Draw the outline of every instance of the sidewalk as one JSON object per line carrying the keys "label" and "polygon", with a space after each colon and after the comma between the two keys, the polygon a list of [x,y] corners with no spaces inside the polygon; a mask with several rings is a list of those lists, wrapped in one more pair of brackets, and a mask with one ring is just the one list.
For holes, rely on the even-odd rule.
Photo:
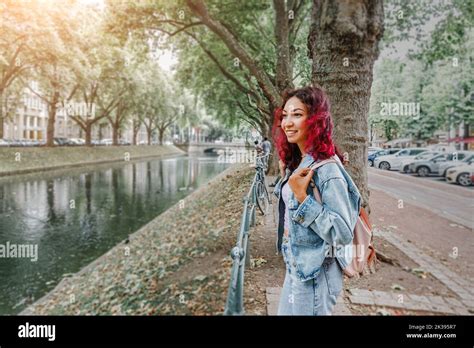
{"label": "sidewalk", "polygon": [[[474,299],[473,280],[467,275],[462,276],[454,270],[461,270],[462,265],[472,263],[472,252],[463,251],[462,255],[440,256],[444,250],[437,251],[436,244],[428,243],[432,248],[427,248],[423,241],[438,233],[437,228],[446,231],[446,224],[453,230],[450,236],[459,243],[466,237],[465,231],[448,220],[443,219],[429,211],[406,204],[403,213],[395,210],[397,200],[382,192],[371,189],[371,204],[372,208],[371,221],[374,225],[374,243],[382,261],[378,263],[376,272],[359,279],[345,279],[345,289],[339,299],[333,315],[474,315]],[[268,188],[273,203],[271,212],[264,217],[257,215],[257,226],[250,232],[252,267],[246,270],[245,289],[245,309],[247,314],[275,315],[285,272],[285,265],[281,257],[276,255],[275,244],[276,240],[277,220],[276,199],[271,193],[274,188]],[[267,177],[267,183],[272,183],[275,177]],[[403,225],[407,218],[412,224]],[[461,247],[466,247],[467,238]]]}

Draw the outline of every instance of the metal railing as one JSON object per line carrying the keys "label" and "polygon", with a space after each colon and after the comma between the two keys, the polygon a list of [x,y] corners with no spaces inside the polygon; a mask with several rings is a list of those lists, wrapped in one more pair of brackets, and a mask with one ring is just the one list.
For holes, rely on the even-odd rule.
{"label": "metal railing", "polygon": [[249,237],[250,227],[255,226],[256,206],[256,185],[262,175],[264,180],[267,161],[269,154],[256,157],[256,172],[248,193],[243,199],[244,204],[240,228],[237,239],[236,246],[231,250],[232,264],[231,274],[227,297],[226,305],[224,315],[244,315],[243,301],[244,279],[245,266],[250,263],[250,248]]}

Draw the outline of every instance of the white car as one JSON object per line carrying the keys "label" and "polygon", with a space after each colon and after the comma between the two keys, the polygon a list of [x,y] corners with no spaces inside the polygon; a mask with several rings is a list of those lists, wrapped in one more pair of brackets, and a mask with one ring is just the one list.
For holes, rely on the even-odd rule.
{"label": "white car", "polygon": [[78,145],[85,145],[85,140],[80,138],[70,138],[69,141],[71,144]]}
{"label": "white car", "polygon": [[409,167],[410,164],[416,161],[422,160],[426,160],[439,154],[439,152],[437,151],[425,151],[416,156],[412,158],[406,158],[401,160],[399,171],[403,173],[408,173],[410,172]]}
{"label": "white car", "polygon": [[368,155],[372,154],[373,153],[384,149],[377,147],[368,147]]}
{"label": "white car", "polygon": [[100,139],[100,144],[103,145],[109,146],[113,144],[113,140],[111,139],[102,139],[101,141]]}
{"label": "white car", "polygon": [[448,183],[457,183],[463,186],[469,186],[473,184],[472,179],[474,172],[474,164],[470,164],[468,165],[464,165],[452,168],[447,170],[446,179]]}
{"label": "white car", "polygon": [[382,156],[377,157],[374,162],[374,167],[379,168],[385,170],[399,170],[403,159],[413,159],[417,155],[428,150],[425,148],[407,148],[403,149],[392,155],[388,155]]}

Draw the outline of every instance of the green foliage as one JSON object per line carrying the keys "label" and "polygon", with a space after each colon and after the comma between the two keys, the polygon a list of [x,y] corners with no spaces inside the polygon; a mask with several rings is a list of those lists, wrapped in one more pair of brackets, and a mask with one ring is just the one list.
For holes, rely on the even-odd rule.
{"label": "green foliage", "polygon": [[[468,24],[472,22],[472,7],[468,6],[466,1],[455,0],[450,2],[424,2],[388,1],[386,5],[387,13],[386,28],[384,40],[387,45],[400,41],[406,41],[412,38],[418,38],[417,48],[408,55],[408,60],[383,59],[376,63],[370,104],[369,123],[383,132],[388,140],[394,137],[410,137],[421,140],[426,140],[432,137],[435,131],[442,129],[449,130],[449,125],[457,126],[463,121],[469,124],[473,123],[472,93],[473,79],[473,48],[474,32]],[[381,103],[420,103],[420,114],[405,116],[384,115],[381,111]],[[436,25],[430,35],[423,35],[421,28],[427,21],[435,21]],[[398,11],[402,11],[400,17],[396,17]]]}
{"label": "green foliage", "polygon": [[[268,126],[269,112],[269,104],[254,76],[231,52],[221,39],[204,25],[190,9],[186,1],[144,1],[137,3],[126,1],[109,1],[112,15],[109,28],[123,37],[132,33],[146,39],[154,38],[156,48],[170,48],[179,56],[176,79],[180,86],[185,86],[203,102],[206,112],[216,118],[225,127],[236,128],[245,123],[262,131]],[[237,2],[215,0],[204,2],[211,17],[223,25],[246,52],[255,64],[275,83],[276,67],[278,48],[275,41],[275,11],[271,1],[253,1]],[[290,53],[294,70],[293,76],[298,84],[309,84],[311,66],[308,62],[306,45],[307,35],[310,23],[309,19],[311,3],[303,1],[299,13],[293,20],[294,27],[300,29],[291,31],[290,39]]]}

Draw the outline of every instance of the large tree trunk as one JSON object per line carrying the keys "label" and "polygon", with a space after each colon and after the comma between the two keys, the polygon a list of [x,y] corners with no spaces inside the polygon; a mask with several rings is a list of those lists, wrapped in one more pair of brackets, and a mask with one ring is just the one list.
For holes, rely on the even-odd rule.
{"label": "large tree trunk", "polygon": [[151,145],[151,142],[152,130],[147,128],[147,144],[150,145]]}
{"label": "large tree trunk", "polygon": [[137,137],[140,126],[140,123],[138,121],[134,120],[133,119],[132,130],[133,128],[132,143],[133,145],[137,145]]}
{"label": "large tree trunk", "polygon": [[[468,138],[470,135],[470,127],[469,123],[464,120],[462,122],[463,127],[463,131],[462,138]],[[468,150],[468,146],[469,146],[467,142],[462,142],[460,146],[460,149],[466,151]]]}
{"label": "large tree trunk", "polygon": [[324,88],[330,98],[332,115],[334,122],[334,138],[337,146],[349,161],[348,170],[361,192],[364,206],[368,206],[369,196],[367,181],[367,160],[368,114],[373,65],[379,54],[378,43],[383,33],[383,23],[384,17],[382,0],[365,1],[361,0],[313,0],[312,22],[310,34],[308,38],[308,45],[313,62],[312,69],[312,83]]}
{"label": "large tree trunk", "polygon": [[274,0],[275,18],[275,35],[277,47],[276,54],[277,54],[276,65],[276,75],[275,79],[277,89],[281,94],[284,90],[293,88],[293,75],[289,45],[289,10],[287,7],[286,1],[282,0]]}
{"label": "large tree trunk", "polygon": [[147,134],[147,144],[150,145],[151,145],[151,140],[153,129],[152,130],[152,125],[147,125],[145,122],[145,126]]}
{"label": "large tree trunk", "polygon": [[59,99],[59,94],[56,90],[53,95],[53,97],[50,103],[48,103],[48,114],[47,133],[47,137],[46,146],[49,147],[53,147],[54,145],[55,122],[57,110],[57,106]]}
{"label": "large tree trunk", "polygon": [[137,145],[137,141],[138,129],[134,128],[133,130],[132,143],[133,145]]}
{"label": "large tree trunk", "polygon": [[112,142],[113,145],[118,145],[118,141],[119,129],[120,125],[117,123],[112,123]]}
{"label": "large tree trunk", "polygon": [[0,139],[3,139],[4,135],[4,118],[1,114],[0,116]]}
{"label": "large tree trunk", "polygon": [[[277,45],[276,70],[275,83],[280,96],[286,90],[294,88],[293,79],[293,73],[290,50],[289,37],[289,30],[290,22],[289,13],[289,4],[283,0],[273,0],[275,12],[275,28],[274,26],[275,41]],[[264,124],[267,128],[261,132],[271,141],[272,145],[268,162],[268,168],[266,174],[279,176],[279,157],[274,143],[272,134],[273,118],[274,112],[279,105],[280,99],[276,99],[276,103],[269,103],[268,107],[271,116],[267,117]]]}
{"label": "large tree trunk", "polygon": [[85,133],[85,138],[86,146],[91,146],[91,139],[92,127],[92,123],[87,122],[86,124]]}
{"label": "large tree trunk", "polygon": [[0,139],[3,139],[4,135],[4,125],[5,119],[3,107],[3,92],[0,92]]}
{"label": "large tree trunk", "polygon": [[99,141],[102,140],[102,130],[104,126],[103,124],[99,124],[98,137],[100,138],[98,139]]}
{"label": "large tree trunk", "polygon": [[159,131],[159,141],[160,145],[163,145],[163,141],[164,133],[166,129],[167,128],[160,128]]}

